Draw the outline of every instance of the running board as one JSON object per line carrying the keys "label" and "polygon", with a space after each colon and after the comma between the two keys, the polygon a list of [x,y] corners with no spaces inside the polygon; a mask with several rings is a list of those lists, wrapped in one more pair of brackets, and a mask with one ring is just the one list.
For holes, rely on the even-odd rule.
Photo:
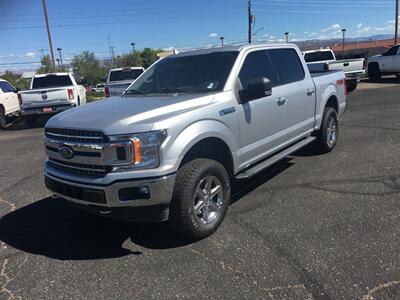
{"label": "running board", "polygon": [[312,142],[317,138],[311,136],[298,142],[276,154],[273,155],[265,160],[250,168],[243,171],[236,176],[236,179],[242,180],[244,179],[248,179],[259,173],[265,169],[269,167],[279,161],[303,147]]}

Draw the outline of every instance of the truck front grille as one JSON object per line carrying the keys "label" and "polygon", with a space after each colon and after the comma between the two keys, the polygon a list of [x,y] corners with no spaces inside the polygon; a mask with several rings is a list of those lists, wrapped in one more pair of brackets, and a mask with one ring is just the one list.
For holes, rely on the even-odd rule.
{"label": "truck front grille", "polygon": [[97,143],[95,144],[103,143],[107,140],[105,136],[102,132],[81,130],[69,129],[50,128],[46,128],[45,133],[46,138],[47,138],[61,142],[69,142],[92,143]]}
{"label": "truck front grille", "polygon": [[48,163],[51,167],[65,172],[70,173],[81,175],[97,177],[104,177],[107,173],[111,172],[110,167],[95,165],[83,164],[64,161],[58,160],[57,159],[49,158]]}

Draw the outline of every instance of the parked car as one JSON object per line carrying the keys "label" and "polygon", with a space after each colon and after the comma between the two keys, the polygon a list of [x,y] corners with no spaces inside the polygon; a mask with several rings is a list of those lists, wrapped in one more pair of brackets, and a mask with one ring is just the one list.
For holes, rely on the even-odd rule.
{"label": "parked car", "polygon": [[20,109],[17,92],[17,89],[11,85],[7,80],[0,79],[0,129],[6,128],[6,117],[11,115],[15,115],[19,113]]}
{"label": "parked car", "polygon": [[314,50],[308,51],[303,52],[304,58],[308,64],[311,71],[316,71],[320,68],[327,70],[341,70],[346,74],[347,92],[349,93],[353,92],[356,88],[360,80],[365,74],[365,59],[363,58],[355,59],[337,60],[334,52],[330,49],[322,49],[318,50]]}
{"label": "parked car", "polygon": [[368,59],[368,76],[373,80],[379,80],[382,75],[395,75],[400,79],[400,44],[395,46],[394,46],[389,49],[383,54],[374,56]]}
{"label": "parked car", "polygon": [[105,87],[105,83],[101,84],[98,84],[94,87],[92,88],[92,92],[103,93],[104,93]]}
{"label": "parked car", "polygon": [[105,88],[105,97],[117,96],[121,96],[126,89],[144,72],[144,68],[140,67],[128,67],[122,68],[111,69],[108,75]]}
{"label": "parked car", "polygon": [[182,52],[162,59],[151,67],[120,97],[115,97],[110,101],[101,101],[52,117],[45,126],[45,143],[46,147],[45,184],[55,195],[66,199],[90,212],[113,218],[140,221],[169,221],[173,228],[191,238],[198,239],[212,234],[222,222],[228,210],[233,180],[244,180],[255,176],[271,165],[310,143],[323,153],[333,150],[338,140],[339,128],[338,118],[346,109],[345,74],[339,71],[311,74],[297,46],[289,44],[277,45],[261,45],[229,46]]}
{"label": "parked car", "polygon": [[47,74],[35,75],[32,79],[30,89],[26,91],[19,92],[19,96],[21,104],[21,113],[26,123],[30,126],[35,126],[38,115],[54,114],[81,105],[86,104],[86,90],[84,86],[77,84],[72,74],[70,73],[53,73],[51,74]]}

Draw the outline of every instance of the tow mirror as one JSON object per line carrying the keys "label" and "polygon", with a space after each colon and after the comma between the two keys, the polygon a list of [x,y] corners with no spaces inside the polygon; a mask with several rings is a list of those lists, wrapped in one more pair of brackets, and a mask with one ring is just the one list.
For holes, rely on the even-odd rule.
{"label": "tow mirror", "polygon": [[262,98],[267,97],[272,95],[272,83],[269,79],[264,77],[250,79],[246,86],[244,91],[245,93],[245,100],[249,101]]}

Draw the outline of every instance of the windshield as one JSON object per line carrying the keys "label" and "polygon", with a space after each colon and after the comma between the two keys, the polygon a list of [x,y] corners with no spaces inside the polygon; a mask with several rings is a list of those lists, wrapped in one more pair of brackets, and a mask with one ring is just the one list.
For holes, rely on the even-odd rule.
{"label": "windshield", "polygon": [[44,77],[36,77],[34,78],[32,88],[35,89],[45,88],[62,87],[74,85],[68,75],[59,75],[61,76],[55,75],[48,75]]}
{"label": "windshield", "polygon": [[306,53],[304,56],[304,58],[307,63],[312,62],[325,61],[334,60],[334,57],[331,51],[317,51],[319,52],[314,52]]}
{"label": "windshield", "polygon": [[199,55],[177,56],[168,57],[161,60],[145,72],[142,77],[135,82],[124,94],[141,94],[186,93],[201,93],[218,91],[222,90],[226,82],[237,56],[239,52],[233,51],[225,51]]}
{"label": "windshield", "polygon": [[138,78],[144,71],[141,69],[133,69],[128,68],[120,70],[112,71],[111,70],[109,82],[115,81],[134,80]]}

